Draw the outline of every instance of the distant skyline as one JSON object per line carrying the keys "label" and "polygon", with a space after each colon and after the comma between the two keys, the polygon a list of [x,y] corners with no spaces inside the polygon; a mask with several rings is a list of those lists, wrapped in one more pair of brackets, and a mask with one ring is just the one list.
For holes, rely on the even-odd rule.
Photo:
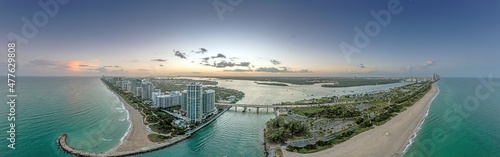
{"label": "distant skyline", "polygon": [[[216,76],[324,76],[329,77],[374,76],[378,77],[409,76],[430,76],[433,72],[445,77],[473,77],[490,74],[499,78],[500,56],[500,1],[490,0],[479,1],[453,0],[434,1],[430,0],[372,1],[351,0],[331,1],[266,1],[262,0],[254,1],[245,0],[232,4],[224,0],[196,1],[192,0],[174,1],[126,1],[110,0],[69,1],[63,5],[64,0],[42,0],[41,3],[57,3],[59,7],[49,6],[49,10],[59,10],[52,14],[39,5],[37,1],[0,1],[1,38],[0,43],[7,43],[13,34],[23,37],[27,42],[18,40],[17,75],[46,76],[87,76],[110,75],[139,76],[151,75]],[[27,21],[37,29],[31,38],[22,35]],[[7,55],[1,55],[0,60],[1,70],[6,71]],[[370,41],[358,40],[357,46],[355,39],[365,35]],[[378,26],[379,32],[366,32],[365,27],[370,25],[368,31],[376,31]],[[345,44],[352,46],[347,54]],[[391,13],[388,21],[383,13]],[[32,21],[35,14],[35,19],[46,23]],[[364,32],[360,35],[355,28]]]}

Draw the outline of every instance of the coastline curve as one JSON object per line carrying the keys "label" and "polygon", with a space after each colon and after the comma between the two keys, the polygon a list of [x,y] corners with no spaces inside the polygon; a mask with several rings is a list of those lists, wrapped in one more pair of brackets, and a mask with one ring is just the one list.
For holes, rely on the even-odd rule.
{"label": "coastline curve", "polygon": [[78,156],[91,157],[113,157],[126,156],[135,155],[139,154],[146,153],[162,149],[173,145],[190,137],[190,136],[186,135],[180,137],[182,138],[175,140],[171,142],[167,142],[151,146],[133,150],[129,151],[115,152],[99,153],[95,153],[85,152],[81,150],[75,149],[69,146],[66,141],[67,141],[68,135],[65,133],[60,136],[59,137],[57,141],[60,149],[67,153]]}

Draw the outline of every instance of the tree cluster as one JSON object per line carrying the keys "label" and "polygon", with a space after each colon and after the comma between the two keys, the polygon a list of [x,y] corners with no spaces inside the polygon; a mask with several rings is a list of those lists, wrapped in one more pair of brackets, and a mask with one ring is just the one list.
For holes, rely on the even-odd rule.
{"label": "tree cluster", "polygon": [[310,117],[315,117],[334,118],[345,118],[356,117],[361,115],[361,112],[352,107],[348,107],[339,105],[337,106],[322,106],[323,110],[320,110],[316,112],[310,113],[304,113],[305,116]]}
{"label": "tree cluster", "polygon": [[271,142],[276,143],[282,143],[289,139],[290,137],[295,136],[303,136],[307,134],[309,130],[309,129],[307,125],[295,120],[292,120],[286,123],[283,117],[277,117],[273,119],[272,119],[266,123],[267,128],[266,135],[266,139]]}

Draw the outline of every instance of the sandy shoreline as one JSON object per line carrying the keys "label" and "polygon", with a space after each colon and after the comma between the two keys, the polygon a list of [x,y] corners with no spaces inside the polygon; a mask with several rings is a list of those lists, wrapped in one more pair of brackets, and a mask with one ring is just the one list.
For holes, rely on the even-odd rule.
{"label": "sandy shoreline", "polygon": [[126,135],[125,136],[121,144],[107,152],[108,153],[117,152],[130,151],[138,149],[156,144],[148,140],[147,136],[150,134],[147,130],[147,126],[143,123],[143,117],[139,111],[134,108],[129,104],[119,95],[111,89],[106,85],[107,88],[115,94],[124,105],[125,108],[128,112],[131,124],[131,127],[129,131],[128,129],[128,134]]}
{"label": "sandy shoreline", "polygon": [[373,129],[364,132],[344,142],[333,147],[319,152],[308,154],[302,154],[290,152],[284,150],[283,152],[286,157],[293,157],[312,156],[316,157],[347,156],[377,156],[401,156],[403,151],[422,121],[423,121],[428,109],[430,103],[438,92],[438,90],[435,83],[433,83],[431,90],[412,106],[400,113],[385,124],[381,126],[378,126]]}
{"label": "sandy shoreline", "polygon": [[87,152],[80,150],[74,149],[66,143],[66,139],[68,138],[67,134],[63,134],[58,138],[58,142],[59,148],[68,153],[78,156],[94,156],[98,157],[105,156],[130,156],[145,153],[162,149],[173,145],[190,137],[190,135],[181,135],[172,137],[172,138],[160,143],[156,143],[149,141],[148,137],[147,137],[150,133],[147,128],[147,126],[143,121],[144,119],[140,112],[134,108],[129,104],[118,94],[107,86],[107,84],[103,82],[107,88],[115,94],[123,104],[123,106],[126,110],[128,115],[128,119],[131,123],[129,128],[119,144],[110,150],[104,153],[93,153]]}

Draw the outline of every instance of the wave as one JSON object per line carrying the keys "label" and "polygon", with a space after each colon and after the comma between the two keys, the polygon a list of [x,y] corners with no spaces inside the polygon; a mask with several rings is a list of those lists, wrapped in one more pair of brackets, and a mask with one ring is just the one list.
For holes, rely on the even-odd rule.
{"label": "wave", "polygon": [[430,107],[435,98],[439,95],[440,91],[440,90],[436,83],[437,92],[434,96],[429,103],[425,114],[423,118],[415,132],[414,132],[412,137],[410,138],[409,142],[405,147],[402,153],[404,156],[408,150],[413,143],[419,132],[420,131],[423,124],[427,118],[427,117],[429,113]]}
{"label": "wave", "polygon": [[125,111],[123,110],[127,110],[125,108],[121,107],[117,107],[115,108],[118,112],[123,113]]}
{"label": "wave", "polygon": [[[129,111],[125,108],[125,104],[120,100],[119,95],[118,95],[109,89],[108,90],[115,95],[118,101],[115,103],[119,103],[121,104],[121,108],[118,107],[114,109],[120,110],[119,111],[121,114],[124,110],[125,111],[127,116],[126,120],[129,122],[129,125],[126,132],[124,134],[120,139],[119,141],[120,141],[115,147],[107,151],[108,152],[110,152],[116,150],[118,147],[122,145],[125,138],[130,134],[132,127],[132,121],[130,119],[130,115]],[[125,120],[119,119],[119,121],[123,121]]]}
{"label": "wave", "polygon": [[102,141],[111,141],[112,139],[101,138]]}
{"label": "wave", "polygon": [[122,137],[121,136],[120,142],[118,146],[122,145],[123,141],[125,138],[126,137],[129,135],[130,131],[132,128],[132,121],[130,120],[130,116],[129,111],[125,109],[125,104],[122,102],[121,102],[123,110],[125,110],[125,111],[127,115],[127,121],[129,122],[129,126],[127,130]]}

